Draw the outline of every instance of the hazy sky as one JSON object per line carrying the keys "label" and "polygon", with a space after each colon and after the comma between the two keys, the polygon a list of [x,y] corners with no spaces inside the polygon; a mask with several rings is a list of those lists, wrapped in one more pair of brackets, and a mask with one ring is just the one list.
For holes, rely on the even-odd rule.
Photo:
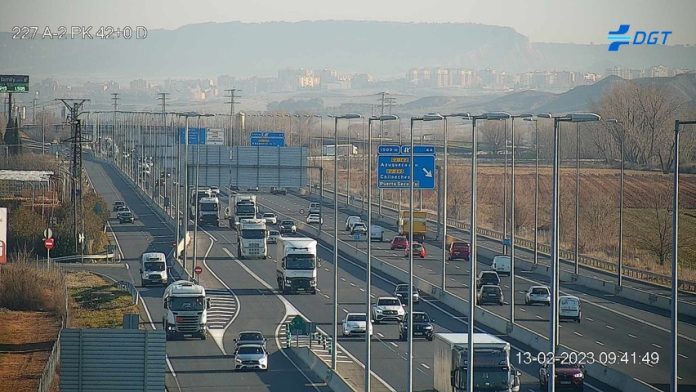
{"label": "hazy sky", "polygon": [[671,44],[696,44],[696,25],[693,21],[696,11],[696,0],[351,0],[345,1],[323,0],[74,0],[0,0],[0,31],[10,31],[13,26],[69,26],[74,25],[109,26],[142,25],[149,29],[163,28],[172,29],[191,23],[236,21],[251,22],[317,20],[368,20],[414,22],[468,22],[512,27],[536,42],[607,43],[606,33],[621,23],[633,25],[631,30],[672,30]]}

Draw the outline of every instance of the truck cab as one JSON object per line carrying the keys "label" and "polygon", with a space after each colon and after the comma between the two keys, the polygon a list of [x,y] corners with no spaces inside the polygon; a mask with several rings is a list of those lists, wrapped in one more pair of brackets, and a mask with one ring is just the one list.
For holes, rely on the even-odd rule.
{"label": "truck cab", "polygon": [[266,259],[268,255],[267,250],[266,240],[268,233],[265,219],[242,219],[239,224],[237,233],[238,245],[238,259],[255,258],[259,258]]}
{"label": "truck cab", "polygon": [[276,252],[277,285],[280,291],[284,294],[302,292],[316,294],[317,282],[317,268],[319,264],[316,251],[317,241],[313,239],[304,237],[284,237],[282,236],[277,239]]}
{"label": "truck cab", "polygon": [[144,287],[149,284],[154,284],[167,286],[168,282],[168,278],[166,261],[166,257],[163,253],[155,252],[149,252],[141,254],[140,267],[139,271],[140,275],[141,286]]}
{"label": "truck cab", "polygon": [[163,328],[166,334],[167,340],[188,335],[198,337],[204,341],[207,336],[206,323],[207,325],[207,311],[210,307],[210,300],[206,296],[205,290],[202,286],[186,280],[179,280],[168,286],[163,295],[163,301],[164,313],[162,322]]}
{"label": "truck cab", "polygon": [[226,208],[225,212],[226,218],[229,218],[230,228],[237,229],[241,219],[257,219],[258,208],[256,200],[256,195],[242,194],[237,194],[229,197],[229,207]]}
{"label": "truck cab", "polygon": [[215,197],[204,197],[199,199],[198,212],[198,223],[202,225],[203,224],[208,224],[216,226],[214,227],[219,227],[219,198]]}

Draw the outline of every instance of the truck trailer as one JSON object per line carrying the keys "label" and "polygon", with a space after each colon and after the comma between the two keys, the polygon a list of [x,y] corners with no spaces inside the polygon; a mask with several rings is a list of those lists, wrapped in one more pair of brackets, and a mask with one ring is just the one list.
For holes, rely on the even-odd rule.
{"label": "truck trailer", "polygon": [[[482,333],[473,333],[474,356],[473,371],[474,382],[473,391],[478,392],[518,392],[520,388],[520,372],[513,367],[510,361],[511,344],[493,335]],[[468,354],[468,333],[435,333],[434,338],[434,389],[439,392],[463,392],[467,390]]]}
{"label": "truck trailer", "polygon": [[[414,230],[413,237],[414,241],[420,242],[422,243],[425,239],[427,228],[427,211],[413,211],[414,221]],[[410,227],[410,212],[405,210],[400,212],[399,216],[397,219],[397,225],[399,234],[409,237]]]}

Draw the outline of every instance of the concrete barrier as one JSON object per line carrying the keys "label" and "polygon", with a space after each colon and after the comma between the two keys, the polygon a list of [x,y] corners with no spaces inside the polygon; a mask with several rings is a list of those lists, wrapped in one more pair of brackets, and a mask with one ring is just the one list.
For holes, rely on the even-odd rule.
{"label": "concrete barrier", "polygon": [[323,380],[332,391],[337,392],[355,392],[343,378],[339,374],[334,372],[330,368],[322,359],[318,357],[307,347],[293,347],[288,349],[292,352],[314,373],[322,380]]}

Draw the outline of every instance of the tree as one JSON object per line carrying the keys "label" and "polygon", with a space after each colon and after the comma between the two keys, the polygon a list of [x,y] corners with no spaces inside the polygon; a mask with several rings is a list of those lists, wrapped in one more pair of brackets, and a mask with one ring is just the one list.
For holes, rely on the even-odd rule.
{"label": "tree", "polygon": [[501,151],[505,148],[506,140],[506,123],[502,121],[490,121],[483,124],[481,133],[482,141],[492,150],[496,152]]}
{"label": "tree", "polygon": [[669,207],[669,199],[663,194],[653,189],[649,202],[649,211],[646,216],[650,218],[649,226],[642,230],[637,231],[638,246],[656,257],[660,265],[664,265],[672,251],[671,245],[672,233],[671,210]]}

